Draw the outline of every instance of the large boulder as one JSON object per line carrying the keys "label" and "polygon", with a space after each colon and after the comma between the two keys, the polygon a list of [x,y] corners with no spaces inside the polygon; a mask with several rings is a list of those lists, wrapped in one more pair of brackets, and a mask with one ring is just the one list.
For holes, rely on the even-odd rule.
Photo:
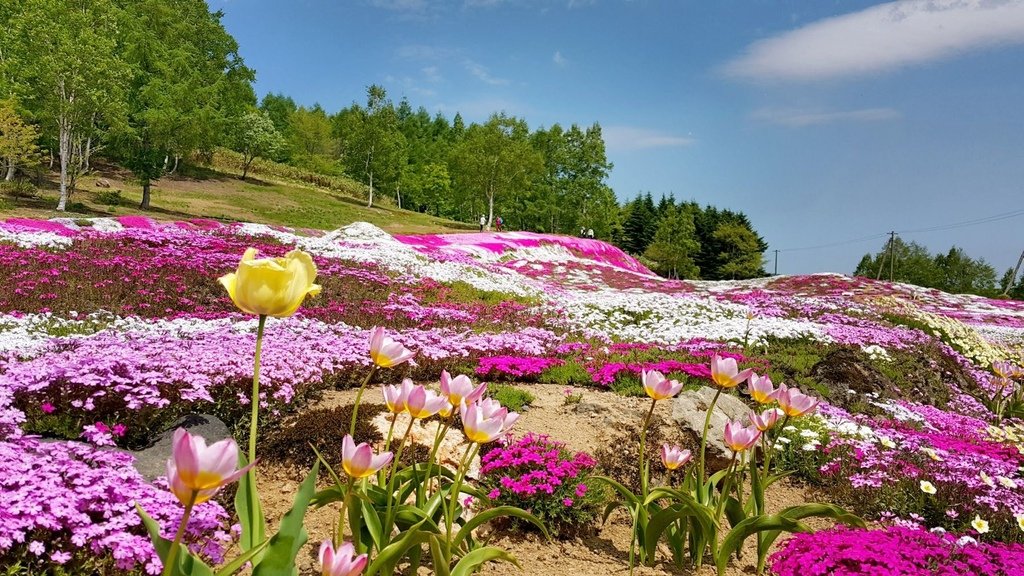
{"label": "large boulder", "polygon": [[848,409],[851,402],[859,401],[869,394],[877,398],[900,398],[900,391],[890,378],[873,366],[869,358],[858,350],[850,348],[840,348],[830,352],[810,370],[810,376],[828,391],[827,398],[830,403]]}
{"label": "large boulder", "polygon": [[[740,421],[749,426],[748,414],[752,411],[744,402],[727,392],[723,392],[719,397],[711,416],[706,447],[706,469],[710,472],[725,469],[732,459],[733,452],[724,445],[725,424],[729,421]],[[708,409],[718,390],[706,386],[694,391],[684,391],[674,399],[672,414],[672,420],[691,436],[699,446]]]}
{"label": "large boulder", "polygon": [[166,464],[171,455],[173,434],[177,428],[184,428],[194,435],[202,436],[206,441],[208,445],[220,440],[232,437],[228,428],[221,420],[213,416],[202,414],[192,414],[181,418],[159,436],[153,445],[143,450],[130,452],[135,456],[135,466],[139,473],[149,481],[166,474]]}

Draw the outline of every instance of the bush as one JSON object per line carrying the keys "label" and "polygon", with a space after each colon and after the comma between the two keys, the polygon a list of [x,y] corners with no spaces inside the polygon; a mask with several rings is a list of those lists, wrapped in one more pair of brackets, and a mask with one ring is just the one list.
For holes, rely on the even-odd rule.
{"label": "bush", "polygon": [[4,181],[0,182],[0,194],[14,198],[18,198],[33,199],[38,197],[38,191],[29,181],[16,180],[14,181]]}
{"label": "bush", "polygon": [[[562,537],[575,536],[591,528],[604,500],[604,493],[597,485],[591,486],[589,480],[597,461],[583,451],[575,453],[566,449],[563,443],[552,440],[546,436],[529,434],[511,445],[492,449],[481,458],[481,486],[494,506],[515,506],[529,511],[545,523],[552,532]],[[519,521],[515,527],[526,524]]]}
{"label": "bush", "polygon": [[108,206],[117,206],[121,205],[123,199],[121,190],[117,189],[118,190],[106,190],[100,191],[95,194],[95,198],[98,203]]}
{"label": "bush", "polygon": [[489,388],[489,395],[510,411],[515,412],[521,412],[523,408],[531,404],[536,399],[530,392],[510,385],[491,385]]}

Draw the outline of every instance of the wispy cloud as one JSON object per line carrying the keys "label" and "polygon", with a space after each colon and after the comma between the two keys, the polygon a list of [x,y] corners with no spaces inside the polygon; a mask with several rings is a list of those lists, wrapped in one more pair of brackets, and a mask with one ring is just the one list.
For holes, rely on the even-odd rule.
{"label": "wispy cloud", "polygon": [[427,0],[370,0],[370,4],[374,7],[397,12],[408,13],[420,13],[424,11],[428,8],[428,4]]}
{"label": "wispy cloud", "polygon": [[897,119],[901,117],[900,111],[890,108],[871,108],[841,111],[825,111],[790,109],[763,108],[752,112],[751,117],[756,120],[794,128],[842,122],[873,122]]}
{"label": "wispy cloud", "polygon": [[421,71],[426,81],[433,83],[438,83],[443,79],[437,66],[428,66],[421,69]]}
{"label": "wispy cloud", "polygon": [[396,48],[394,54],[397,59],[411,61],[437,61],[449,59],[457,54],[457,50],[447,47],[424,44],[408,44]]}
{"label": "wispy cloud", "polygon": [[487,84],[494,85],[505,85],[509,84],[509,80],[492,76],[486,67],[472,60],[466,60],[464,63],[465,68],[475,77]]}
{"label": "wispy cloud", "polygon": [[690,146],[697,141],[689,136],[680,136],[650,129],[626,126],[608,126],[602,128],[602,134],[609,150],[625,151],[657,148]]}
{"label": "wispy cloud", "polygon": [[552,60],[556,65],[560,67],[564,67],[568,65],[568,60],[562,55],[560,51],[556,51],[553,56]]}
{"label": "wispy cloud", "polygon": [[817,21],[795,30],[751,44],[743,54],[725,65],[721,70],[728,76],[758,80],[814,80],[872,74],[957,56],[965,52],[1003,45],[1024,43],[1024,0],[906,0],[878,5],[861,11]]}

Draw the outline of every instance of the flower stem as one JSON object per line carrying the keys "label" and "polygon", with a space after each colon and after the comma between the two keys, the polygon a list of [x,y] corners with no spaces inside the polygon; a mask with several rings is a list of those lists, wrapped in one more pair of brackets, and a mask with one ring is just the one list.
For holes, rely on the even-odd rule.
{"label": "flower stem", "polygon": [[721,516],[724,510],[725,502],[731,492],[734,469],[736,458],[738,453],[734,451],[728,468],[729,472],[725,479],[725,484],[721,493],[721,497],[716,507],[715,522],[716,524],[720,524]]}
{"label": "flower stem", "polygon": [[410,422],[401,440],[400,445],[393,459],[387,483],[386,493],[387,501],[384,529],[385,528],[387,534],[390,534],[390,528],[393,522],[392,513],[394,501],[394,497],[393,488],[395,475],[404,449],[405,443],[411,431],[416,419],[410,416]]}
{"label": "flower stem", "polygon": [[646,472],[647,468],[645,460],[645,446],[646,434],[648,426],[657,402],[656,398],[652,400],[649,411],[648,411],[641,428],[639,454],[641,482],[641,489],[643,500],[646,500],[648,493],[648,480]]}
{"label": "flower stem", "polygon": [[377,369],[377,365],[373,363],[369,372],[359,388],[355,402],[353,406],[352,417],[349,434],[354,438],[359,406],[360,406],[362,396],[366,387],[374,375]]}
{"label": "flower stem", "polygon": [[[442,424],[439,423],[433,446],[428,458],[425,477],[423,484],[427,485],[423,489],[423,496],[420,500],[425,500],[425,496],[429,495],[430,491],[431,471],[433,463],[440,445],[447,433],[454,418],[454,413]],[[440,490],[440,478],[439,478],[438,486]],[[422,506],[422,501],[416,503]],[[437,469],[440,471],[440,464]]]}
{"label": "flower stem", "polygon": [[[707,440],[707,436],[713,411],[722,392],[722,388],[719,388],[716,393],[708,409],[705,419],[704,427],[701,437],[699,465],[697,472],[696,479],[698,486],[703,486],[705,479],[705,455]],[[698,490],[699,494],[703,490]]]}
{"label": "flower stem", "polygon": [[339,520],[335,536],[334,543],[335,549],[343,544],[343,532],[345,520],[345,516],[349,505],[351,494],[354,488],[354,478],[350,476],[348,481],[339,516]]}
{"label": "flower stem", "polygon": [[193,490],[188,503],[186,504],[184,512],[175,536],[173,542],[163,566],[163,576],[169,576],[174,573],[174,566],[177,561],[177,557],[187,524],[190,517],[199,492]]}
{"label": "flower stem", "polygon": [[451,549],[452,539],[454,535],[452,532],[454,521],[454,516],[463,479],[468,471],[468,468],[478,450],[480,445],[476,443],[470,443],[467,448],[460,462],[449,496],[449,501],[448,512],[446,520],[447,524],[447,535],[446,539],[447,557],[451,558]]}
{"label": "flower stem", "polygon": [[256,455],[257,431],[258,427],[258,414],[260,401],[259,396],[259,383],[261,359],[261,351],[265,325],[267,317],[266,315],[260,315],[259,320],[256,341],[254,359],[253,384],[251,402],[251,414],[248,457],[248,462],[251,463],[255,461]]}

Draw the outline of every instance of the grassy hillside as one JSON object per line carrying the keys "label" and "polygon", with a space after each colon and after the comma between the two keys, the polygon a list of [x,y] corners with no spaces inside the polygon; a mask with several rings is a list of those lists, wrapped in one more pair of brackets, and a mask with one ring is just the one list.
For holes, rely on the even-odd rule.
{"label": "grassy hillside", "polygon": [[[157,219],[208,218],[229,221],[247,221],[296,227],[331,229],[357,221],[368,221],[392,233],[415,233],[440,232],[472,228],[465,224],[396,208],[385,201],[368,209],[362,197],[362,185],[343,177],[321,177],[284,166],[267,163],[256,164],[246,180],[239,179],[234,158],[230,154],[218,153],[212,167],[186,167],[178,174],[161,179],[153,184],[150,211],[138,210],[142,189],[129,173],[115,166],[99,165],[97,171],[81,178],[72,197],[68,213],[54,211],[58,196],[56,174],[47,175],[34,196],[12,195],[0,196],[0,213],[5,217],[48,218],[81,215],[94,216],[140,214]],[[109,188],[98,186],[101,179],[109,184]]]}

